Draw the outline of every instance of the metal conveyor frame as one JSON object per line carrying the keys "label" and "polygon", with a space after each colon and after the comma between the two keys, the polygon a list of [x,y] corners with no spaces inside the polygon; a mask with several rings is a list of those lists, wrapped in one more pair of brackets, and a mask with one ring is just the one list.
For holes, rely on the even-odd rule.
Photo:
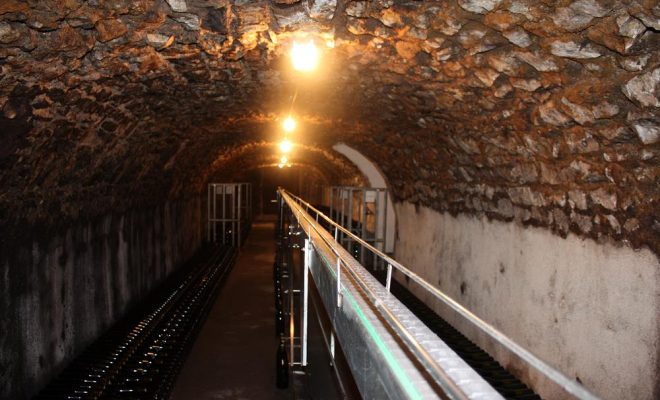
{"label": "metal conveyor frame", "polygon": [[[285,203],[289,207],[299,227],[307,236],[311,245],[306,251],[318,257],[305,257],[305,275],[309,269],[321,293],[330,316],[345,317],[343,323],[355,323],[355,318],[350,320],[342,305],[342,298],[347,295],[357,314],[378,311],[381,320],[386,321],[390,330],[396,332],[399,341],[389,342],[388,346],[404,344],[408,350],[432,377],[445,393],[442,398],[459,399],[471,398],[488,399],[502,399],[500,395],[468,366],[404,306],[390,294],[391,279],[395,270],[402,273],[453,310],[459,315],[551,381],[559,388],[574,398],[582,400],[600,400],[599,397],[514,342],[509,338],[414,273],[410,270],[343,227],[298,197],[280,188],[278,192],[281,212]],[[339,231],[376,255],[387,264],[387,277],[385,288],[343,248],[337,238]],[[334,299],[328,297],[326,280],[334,281]],[[334,229],[335,236],[330,235],[319,223],[319,219]],[[369,389],[356,378],[361,391]],[[301,348],[304,353],[306,337],[303,331],[303,344]],[[438,348],[449,350],[439,356]],[[339,332],[342,327],[341,323],[335,326],[340,337]],[[315,219],[309,214],[310,210],[316,214]],[[355,375],[356,368],[350,365]],[[315,258],[323,261],[314,263]],[[349,275],[342,279],[342,273]],[[463,371],[463,364],[469,371]],[[415,384],[425,385],[416,380]]]}

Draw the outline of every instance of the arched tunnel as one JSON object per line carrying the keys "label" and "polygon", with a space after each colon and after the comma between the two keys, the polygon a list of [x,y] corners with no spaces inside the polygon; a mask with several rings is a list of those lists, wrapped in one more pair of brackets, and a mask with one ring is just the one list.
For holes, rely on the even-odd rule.
{"label": "arched tunnel", "polygon": [[[660,4],[645,0],[0,0],[0,326],[0,398],[27,399],[39,394],[100,337],[210,246],[207,225],[211,183],[248,183],[254,225],[208,319],[222,308],[225,290],[240,297],[236,276],[246,273],[241,262],[272,266],[277,241],[265,231],[300,224],[300,212],[284,216],[287,197],[278,186],[327,213],[331,188],[386,188],[388,232],[380,250],[560,373],[568,381],[603,399],[660,399]],[[396,280],[534,393],[523,399],[589,398],[559,391],[507,349],[396,272]],[[187,396],[173,387],[174,398],[305,398],[274,386],[277,340],[269,329],[265,359],[273,379],[262,392],[231,391],[230,382],[198,384],[210,391]],[[294,43],[313,43],[320,56],[314,71],[296,71],[289,56]],[[358,376],[356,398],[378,398]],[[294,146],[283,163],[280,143],[285,136]],[[296,120],[295,130],[286,133],[281,124],[289,116]],[[199,342],[187,362],[198,362]],[[350,365],[350,344],[340,343]],[[247,336],[240,346],[258,348]],[[266,315],[275,313],[270,296]],[[249,255],[267,248],[268,256]]]}

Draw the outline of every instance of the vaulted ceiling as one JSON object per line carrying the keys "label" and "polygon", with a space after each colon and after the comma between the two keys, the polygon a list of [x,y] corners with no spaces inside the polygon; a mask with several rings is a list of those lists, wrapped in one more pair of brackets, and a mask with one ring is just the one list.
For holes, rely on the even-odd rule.
{"label": "vaulted ceiling", "polygon": [[[200,191],[208,180],[220,176],[229,178],[247,168],[271,164],[282,133],[280,125],[297,91],[294,112],[300,124],[291,140],[301,144],[292,157],[295,163],[313,166],[332,182],[358,172],[345,158],[331,150],[334,143],[344,141],[375,161],[387,176],[396,199],[407,200],[452,213],[469,213],[550,228],[562,235],[572,232],[587,237],[658,247],[654,238],[660,231],[658,211],[660,72],[660,8],[654,1],[566,0],[337,1],[325,0],[224,1],[220,0],[3,0],[0,5],[0,218],[8,226],[79,219]],[[323,52],[320,69],[307,75],[293,72],[287,54],[294,38],[312,38]]]}

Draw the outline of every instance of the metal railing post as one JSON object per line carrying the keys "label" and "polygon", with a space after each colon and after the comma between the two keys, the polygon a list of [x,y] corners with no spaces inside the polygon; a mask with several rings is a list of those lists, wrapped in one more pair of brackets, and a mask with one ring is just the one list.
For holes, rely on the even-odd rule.
{"label": "metal railing post", "polygon": [[387,271],[386,286],[386,290],[389,292],[391,292],[391,287],[392,269],[392,265],[388,263]]}

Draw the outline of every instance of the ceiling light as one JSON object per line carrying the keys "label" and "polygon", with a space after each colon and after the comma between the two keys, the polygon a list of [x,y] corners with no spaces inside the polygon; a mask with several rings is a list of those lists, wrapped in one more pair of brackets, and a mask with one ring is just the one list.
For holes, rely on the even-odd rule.
{"label": "ceiling light", "polygon": [[294,119],[290,117],[288,117],[284,120],[283,125],[283,127],[286,132],[290,132],[294,130],[296,126],[296,123]]}
{"label": "ceiling light", "polygon": [[280,148],[283,153],[289,153],[292,149],[293,145],[292,144],[289,140],[285,139],[279,144]]}
{"label": "ceiling light", "polygon": [[298,44],[295,40],[290,54],[293,62],[294,69],[298,71],[310,71],[316,68],[318,62],[319,52],[311,39],[307,44]]}

